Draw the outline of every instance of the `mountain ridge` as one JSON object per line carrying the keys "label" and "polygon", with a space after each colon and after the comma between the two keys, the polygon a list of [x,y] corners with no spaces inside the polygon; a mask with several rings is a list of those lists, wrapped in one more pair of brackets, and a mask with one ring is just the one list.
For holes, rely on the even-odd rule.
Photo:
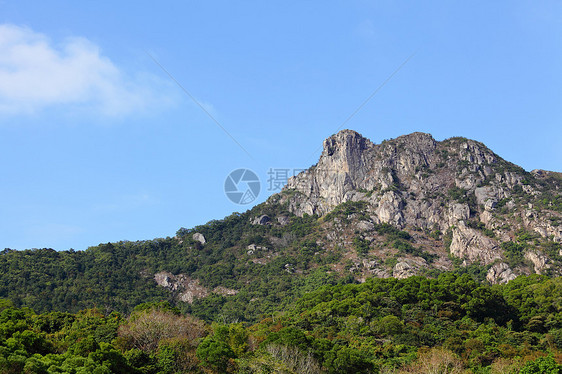
{"label": "mountain ridge", "polygon": [[0,296],[12,299],[17,306],[30,306],[39,311],[46,310],[76,311],[95,306],[128,313],[139,302],[168,300],[183,310],[210,321],[219,319],[253,321],[290,303],[305,293],[324,285],[365,282],[368,278],[406,278],[416,274],[434,278],[444,272],[468,274],[482,282],[504,283],[520,275],[538,273],[556,277],[562,270],[560,235],[562,219],[562,180],[558,172],[528,171],[504,160],[479,142],[458,137],[436,142],[429,134],[414,133],[376,144],[351,130],[344,130],[326,140],[318,163],[290,180],[282,191],[249,210],[188,229],[182,228],[172,237],[133,242],[124,241],[93,246],[84,251],[55,251],[46,249],[22,251],[3,250],[0,255]]}
{"label": "mountain ridge", "polygon": [[[538,234],[542,239],[560,243],[562,239],[562,229],[559,223],[562,219],[558,205],[554,207],[547,197],[554,198],[559,203],[561,199],[559,173],[537,170],[529,172],[501,158],[480,142],[460,137],[451,138],[438,142],[429,134],[417,132],[375,144],[353,130],[342,130],[324,141],[324,147],[318,164],[290,179],[277,202],[287,205],[289,210],[298,216],[315,214],[321,217],[327,214],[340,204],[348,202],[364,202],[369,224],[389,223],[400,229],[408,228],[415,231],[450,232],[449,254],[470,263],[479,262],[485,265],[494,265],[489,274],[490,281],[506,281],[514,278],[516,274],[526,274],[530,271],[522,266],[514,273],[505,260],[502,244],[516,239],[518,231],[527,231]],[[549,256],[537,248],[527,250],[523,255],[532,265],[531,272],[541,273],[551,266],[554,256],[558,262],[560,253]]]}

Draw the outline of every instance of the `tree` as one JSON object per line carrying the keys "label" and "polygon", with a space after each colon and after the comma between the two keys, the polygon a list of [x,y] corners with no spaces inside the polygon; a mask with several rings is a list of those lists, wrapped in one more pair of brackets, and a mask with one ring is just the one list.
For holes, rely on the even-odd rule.
{"label": "tree", "polygon": [[562,373],[562,366],[556,363],[552,356],[545,357],[540,357],[532,361],[527,362],[524,366],[519,373],[522,374],[558,374]]}
{"label": "tree", "polygon": [[215,325],[214,334],[206,337],[199,345],[196,350],[196,355],[202,365],[212,368],[218,373],[226,373],[232,371],[231,359],[235,359],[236,355],[228,343],[229,337],[229,330],[228,326],[220,325]]}
{"label": "tree", "polygon": [[195,347],[196,340],[206,335],[206,331],[203,322],[192,317],[178,315],[173,311],[165,311],[150,309],[143,309],[142,311],[133,313],[129,318],[126,324],[120,326],[118,332],[119,338],[119,345],[125,350],[136,348],[148,353],[155,353],[161,341],[174,338],[187,341]]}

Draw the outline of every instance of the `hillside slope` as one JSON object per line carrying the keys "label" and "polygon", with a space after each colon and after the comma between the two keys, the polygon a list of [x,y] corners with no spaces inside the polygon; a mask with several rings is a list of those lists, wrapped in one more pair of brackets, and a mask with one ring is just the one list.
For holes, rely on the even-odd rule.
{"label": "hillside slope", "polygon": [[321,286],[362,282],[371,277],[405,277],[419,275],[434,277],[443,272],[469,273],[475,278],[492,283],[506,282],[521,274],[559,275],[561,270],[562,210],[562,179],[559,173],[540,171],[527,172],[503,159],[477,141],[454,137],[438,143],[428,134],[415,133],[375,144],[352,130],[344,130],[326,140],[318,163],[289,181],[283,190],[249,211],[232,215],[194,228],[178,230],[176,236],[145,241],[101,244],[81,252],[57,251],[46,249],[22,251],[5,250],[0,253],[0,296],[12,299],[17,306],[29,306],[38,311],[63,310],[74,312],[93,306],[127,313],[139,302],[168,300],[188,312],[207,320],[232,321],[255,321],[292,303],[295,299]]}

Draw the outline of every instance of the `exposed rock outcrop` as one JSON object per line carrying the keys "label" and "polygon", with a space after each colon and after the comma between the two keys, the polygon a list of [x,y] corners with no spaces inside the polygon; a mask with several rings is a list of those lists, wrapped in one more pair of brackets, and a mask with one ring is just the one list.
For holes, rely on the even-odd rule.
{"label": "exposed rock outcrop", "polygon": [[516,276],[511,269],[507,264],[502,262],[503,263],[497,263],[493,265],[489,270],[487,274],[486,278],[491,284],[505,283],[516,278]]}
{"label": "exposed rock outcrop", "polygon": [[256,217],[252,220],[252,224],[257,225],[264,225],[271,224],[271,219],[269,216],[265,215],[260,215],[262,216]]}
{"label": "exposed rock outcrop", "polygon": [[412,259],[400,259],[393,268],[392,275],[395,278],[402,279],[407,278],[414,275],[417,275],[420,269],[428,267],[426,261],[420,258],[414,258]]}
{"label": "exposed rock outcrop", "polygon": [[[426,133],[414,133],[376,144],[352,130],[343,130],[324,141],[322,154],[317,164],[290,179],[284,190],[274,198],[299,217],[305,214],[323,216],[344,202],[365,201],[364,218],[354,226],[360,232],[370,232],[375,224],[388,223],[398,228],[430,232],[450,232],[450,255],[463,259],[465,264],[476,263],[487,265],[506,258],[500,243],[514,239],[517,232],[526,231],[538,233],[544,240],[562,241],[562,215],[560,211],[545,209],[545,201],[562,191],[562,175],[539,170],[530,173],[502,159],[481,143],[463,138],[453,138],[438,142]],[[495,266],[488,276],[495,281],[502,281],[516,274],[528,272],[528,268],[522,264],[512,269]],[[527,251],[526,259],[534,264],[534,272],[541,273],[548,267],[548,257],[535,251]],[[392,271],[398,276],[405,276],[413,266],[405,261]],[[542,191],[553,186],[558,190],[541,201]],[[325,236],[330,240],[339,237],[336,233],[330,232]],[[528,201],[536,201],[543,208],[539,209]]]}
{"label": "exposed rock outcrop", "polygon": [[540,274],[541,274],[549,267],[550,267],[548,263],[548,258],[542,253],[538,251],[530,251],[526,253],[524,257],[528,260],[533,264],[535,273]]}
{"label": "exposed rock outcrop", "polygon": [[290,223],[290,218],[286,215],[282,215],[278,217],[277,216],[277,220],[279,224],[279,225],[284,226]]}
{"label": "exposed rock outcrop", "polygon": [[450,247],[450,253],[454,256],[466,259],[472,262],[478,261],[483,264],[489,264],[500,258],[502,252],[497,242],[485,236],[479,231],[466,227],[461,221],[461,225],[453,229],[453,235]]}
{"label": "exposed rock outcrop", "polygon": [[198,242],[202,244],[203,246],[206,242],[206,240],[203,234],[199,233],[194,233],[193,235],[193,239]]}
{"label": "exposed rock outcrop", "polygon": [[[154,279],[159,286],[166,288],[176,295],[176,298],[180,301],[191,303],[197,298],[203,298],[207,296],[211,293],[207,288],[201,285],[199,280],[191,278],[185,274],[174,275],[168,272],[163,271],[155,274]],[[212,292],[226,296],[234,295],[238,293],[238,291],[221,286],[217,286]]]}

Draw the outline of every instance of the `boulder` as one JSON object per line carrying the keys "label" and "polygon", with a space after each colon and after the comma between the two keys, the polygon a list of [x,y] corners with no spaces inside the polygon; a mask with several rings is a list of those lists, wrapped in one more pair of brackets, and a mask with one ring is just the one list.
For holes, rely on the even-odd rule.
{"label": "boulder", "polygon": [[269,216],[265,215],[260,215],[262,216],[256,217],[252,220],[252,224],[257,225],[264,225],[271,224],[271,219]]}
{"label": "boulder", "polygon": [[195,233],[193,234],[193,238],[196,242],[197,241],[203,245],[206,243],[206,240],[203,234],[199,233]]}
{"label": "boulder", "polygon": [[507,264],[502,262],[503,263],[497,263],[492,266],[487,273],[486,278],[491,284],[505,283],[516,278],[516,276],[511,269]]}

